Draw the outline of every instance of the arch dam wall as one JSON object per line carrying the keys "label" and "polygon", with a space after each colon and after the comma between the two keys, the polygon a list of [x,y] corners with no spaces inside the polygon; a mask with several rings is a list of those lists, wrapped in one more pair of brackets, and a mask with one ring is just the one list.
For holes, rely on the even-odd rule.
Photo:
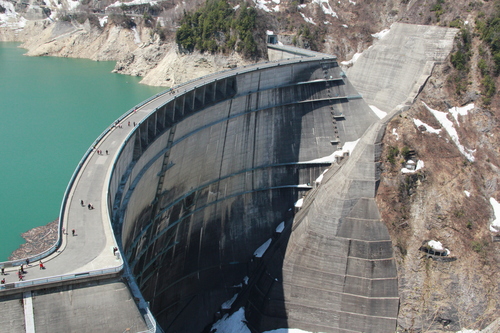
{"label": "arch dam wall", "polygon": [[[277,234],[274,229],[284,221],[289,231],[294,217],[294,203],[314,187],[315,181],[335,160],[333,153],[345,143],[359,139],[378,119],[356,92],[338,66],[335,57],[323,57],[313,57],[261,64],[214,75],[187,86],[183,94],[179,91],[145,118],[127,138],[115,162],[108,195],[113,225],[126,259],[146,300],[160,325],[168,332],[200,332],[213,321],[222,304],[238,292],[244,295],[253,292],[241,282],[247,277],[262,275],[265,258],[256,258],[253,251]],[[264,327],[283,327],[294,314],[286,311],[285,298],[273,299],[278,305],[270,307],[253,301],[252,319],[255,332]],[[285,231],[276,242],[286,246],[289,237]],[[325,312],[321,310],[315,314],[317,321],[325,320]],[[268,315],[273,308],[281,311],[279,316]],[[335,252],[335,245],[346,246],[332,243],[328,247]],[[245,302],[242,295],[235,304]],[[329,331],[338,332],[334,325]]]}

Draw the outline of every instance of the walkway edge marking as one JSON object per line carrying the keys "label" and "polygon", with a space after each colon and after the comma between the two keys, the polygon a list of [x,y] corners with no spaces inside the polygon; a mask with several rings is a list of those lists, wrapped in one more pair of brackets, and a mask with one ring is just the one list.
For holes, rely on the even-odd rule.
{"label": "walkway edge marking", "polygon": [[32,299],[32,295],[31,291],[28,291],[23,293],[23,304],[25,321],[25,325],[26,333],[35,333],[34,313],[33,308]]}

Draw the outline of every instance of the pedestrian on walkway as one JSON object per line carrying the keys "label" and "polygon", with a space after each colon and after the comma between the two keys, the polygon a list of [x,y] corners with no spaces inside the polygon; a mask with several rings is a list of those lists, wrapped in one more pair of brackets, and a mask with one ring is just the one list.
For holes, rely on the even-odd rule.
{"label": "pedestrian on walkway", "polygon": [[128,126],[130,126],[130,121],[128,121]]}
{"label": "pedestrian on walkway", "polygon": [[91,204],[89,203],[87,207],[88,207],[89,211],[91,208]]}
{"label": "pedestrian on walkway", "polygon": [[2,267],[1,270],[1,275],[5,275],[4,267]]}
{"label": "pedestrian on walkway", "polygon": [[115,246],[113,249],[113,255],[116,255],[116,253],[118,250],[117,246],[116,248]]}
{"label": "pedestrian on walkway", "polygon": [[75,229],[72,229],[72,236],[75,236]]}
{"label": "pedestrian on walkway", "polygon": [[81,202],[82,208],[84,205],[84,201],[82,199]]}
{"label": "pedestrian on walkway", "polygon": [[3,284],[5,284],[5,278],[3,278],[0,283]]}
{"label": "pedestrian on walkway", "polygon": [[45,269],[44,265],[42,261],[40,261],[39,266],[39,268],[40,270]]}
{"label": "pedestrian on walkway", "polygon": [[106,151],[106,155],[110,154],[109,153],[107,149]]}

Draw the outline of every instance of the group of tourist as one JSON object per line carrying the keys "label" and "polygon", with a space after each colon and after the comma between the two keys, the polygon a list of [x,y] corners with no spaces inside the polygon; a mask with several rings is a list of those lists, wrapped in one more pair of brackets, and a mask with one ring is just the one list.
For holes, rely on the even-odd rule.
{"label": "group of tourist", "polygon": [[[17,273],[19,281],[23,281],[25,273],[26,274],[27,273],[24,267],[25,267],[25,264],[21,264]],[[5,268],[3,267],[1,267],[0,272],[1,275],[7,275],[9,274],[5,272]],[[40,270],[45,269],[45,267],[42,261],[40,260],[39,265]],[[4,285],[6,282],[6,278],[2,278],[2,280],[0,280],[0,284]],[[30,263],[29,259],[26,259],[26,268],[29,267],[29,263]]]}

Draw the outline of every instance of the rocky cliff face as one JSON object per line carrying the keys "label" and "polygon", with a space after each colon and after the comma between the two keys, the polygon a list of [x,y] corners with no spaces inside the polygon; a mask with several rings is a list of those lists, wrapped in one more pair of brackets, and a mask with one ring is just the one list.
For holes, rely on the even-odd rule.
{"label": "rocky cliff face", "polygon": [[[443,64],[435,69],[434,74],[411,109],[392,120],[388,127],[384,138],[383,175],[377,197],[377,201],[384,220],[390,231],[398,261],[398,269],[400,296],[400,312],[398,322],[402,332],[456,332],[463,328],[482,329],[491,324],[490,329],[483,332],[497,332],[499,311],[499,273],[498,264],[500,260],[497,233],[490,230],[490,225],[496,217],[490,198],[498,198],[498,138],[496,133],[499,118],[491,109],[482,105],[478,99],[466,105],[467,112],[453,116],[455,102],[450,96],[445,79],[451,65]],[[450,252],[448,257],[429,256],[424,250],[429,240],[439,241]],[[423,162],[424,167],[413,173],[401,172],[406,160],[404,154],[410,154],[413,160]],[[450,127],[456,129],[456,136],[449,131]]]}

